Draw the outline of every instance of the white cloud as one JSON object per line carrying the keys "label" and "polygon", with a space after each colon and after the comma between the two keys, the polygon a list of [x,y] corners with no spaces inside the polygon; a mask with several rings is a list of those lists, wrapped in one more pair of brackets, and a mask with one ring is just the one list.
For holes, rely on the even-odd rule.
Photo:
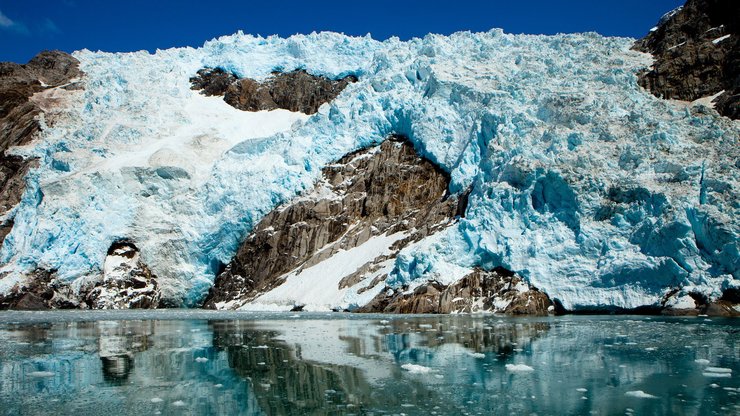
{"label": "white cloud", "polygon": [[11,19],[6,16],[0,10],[0,27],[5,28],[10,28],[15,25],[15,24]]}
{"label": "white cloud", "polygon": [[24,35],[29,35],[30,32],[27,26],[21,22],[15,21],[11,19],[4,14],[0,10],[0,30],[5,30],[13,32]]}

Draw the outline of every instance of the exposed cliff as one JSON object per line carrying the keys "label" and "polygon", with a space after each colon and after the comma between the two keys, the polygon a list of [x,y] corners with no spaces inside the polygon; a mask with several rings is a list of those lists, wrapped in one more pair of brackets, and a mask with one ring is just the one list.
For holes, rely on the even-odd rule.
{"label": "exposed cliff", "polygon": [[45,51],[40,53],[24,65],[8,62],[0,62],[0,247],[13,225],[13,219],[7,216],[8,212],[20,202],[21,196],[25,189],[24,177],[35,161],[7,153],[8,149],[14,146],[27,144],[39,132],[41,127],[39,119],[42,109],[39,103],[33,99],[34,94],[47,90],[74,87],[70,82],[81,75],[78,61],[68,54],[58,51]]}
{"label": "exposed cliff", "polygon": [[281,109],[308,114],[315,114],[321,105],[334,99],[349,83],[358,81],[355,76],[350,75],[337,80],[333,80],[322,76],[312,75],[303,70],[295,70],[287,73],[275,72],[268,78],[262,82],[248,78],[241,79],[236,76],[219,68],[206,68],[198,71],[197,75],[191,79],[193,89],[202,91],[207,96],[224,96],[224,101],[235,108],[246,111],[255,111]]}
{"label": "exposed cliff", "polygon": [[[448,196],[449,177],[428,161],[418,156],[409,142],[399,137],[392,137],[379,146],[350,154],[324,168],[322,180],[310,191],[290,202],[275,209],[264,217],[241,245],[234,259],[218,277],[205,303],[206,307],[239,307],[283,283],[291,272],[300,279],[301,270],[313,267],[324,267],[321,262],[335,255],[363,245],[375,237],[397,235],[391,247],[383,246],[376,252],[366,253],[366,261],[356,270],[350,268],[342,272],[326,270],[327,274],[336,274],[335,287],[323,288],[328,292],[341,290],[364,282],[362,289],[367,290],[384,280],[383,272],[399,250],[451,224],[464,209],[455,197]],[[303,307],[302,303],[296,300],[282,307]],[[342,300],[331,300],[339,306]],[[301,294],[296,292],[294,299],[299,299]]]}
{"label": "exposed cliff", "polygon": [[[695,296],[714,303],[740,286],[738,169],[740,124],[703,107],[655,97],[637,83],[637,73],[652,64],[649,55],[632,50],[634,40],[587,34],[546,36],[512,35],[496,30],[381,42],[329,33],[264,38],[238,34],[209,41],[202,47],[122,54],[81,51],[75,54],[85,74],[85,86],[59,120],[20,150],[39,163],[27,176],[26,191],[14,211],[14,226],[0,249],[0,293],[10,293],[15,283],[39,270],[51,270],[56,283],[79,289],[104,275],[109,247],[123,238],[135,243],[142,261],[155,276],[163,305],[201,306],[219,274],[233,277],[216,284],[209,306],[275,309],[350,309],[369,303],[383,292],[400,306],[417,288],[434,304],[438,292],[469,293],[485,305],[488,287],[511,287],[509,280],[483,276],[455,285],[478,271],[509,270],[528,287],[518,293],[539,291],[567,310],[594,311],[697,307]],[[404,182],[382,173],[397,190],[381,191],[377,200],[326,178],[338,161],[346,162],[337,175],[355,179],[349,167],[377,157],[368,153],[395,132],[408,137],[408,145],[439,174]],[[220,97],[249,79],[260,85],[234,92],[234,101],[252,109],[282,105],[280,95],[271,90],[277,71],[307,80],[298,87],[310,107],[285,107],[317,112],[310,115],[280,108],[269,111],[240,111]],[[315,76],[337,81],[350,74],[358,78],[328,103],[319,105]],[[202,68],[223,68],[203,83],[206,95],[194,90],[190,79]],[[467,195],[463,217],[451,201]],[[352,204],[374,209],[386,205],[389,212],[366,212]],[[366,173],[357,173],[365,186],[376,186]],[[432,193],[402,188],[409,181]],[[399,165],[401,172],[417,169]],[[403,200],[417,194],[419,201]]]}
{"label": "exposed cliff", "polygon": [[653,54],[655,58],[653,66],[640,74],[640,84],[659,97],[692,101],[705,97],[714,96],[712,101],[717,111],[726,116],[735,119],[740,119],[740,2],[732,0],[689,0],[684,6],[665,15],[658,24],[646,37],[636,42],[634,49]]}

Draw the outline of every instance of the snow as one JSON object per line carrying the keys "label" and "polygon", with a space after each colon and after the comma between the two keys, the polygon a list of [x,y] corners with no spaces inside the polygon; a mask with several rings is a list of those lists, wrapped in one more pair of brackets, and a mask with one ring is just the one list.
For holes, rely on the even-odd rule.
{"label": "snow", "polygon": [[731,37],[731,34],[727,34],[727,35],[722,36],[713,40],[712,41],[713,44],[717,44]]}
{"label": "snow", "polygon": [[[203,299],[222,264],[229,263],[243,238],[266,213],[309,189],[319,178],[321,168],[354,150],[378,144],[392,132],[408,136],[418,151],[451,175],[451,193],[472,189],[466,214],[457,224],[404,249],[388,267],[390,287],[413,286],[431,277],[449,285],[476,267],[510,269],[569,309],[608,306],[628,308],[660,304],[667,288],[680,287],[716,299],[725,288],[740,287],[740,264],[738,199],[740,125],[713,112],[656,98],[637,85],[636,73],[651,64],[651,56],[630,50],[633,39],[604,37],[593,33],[548,36],[512,35],[493,30],[483,33],[460,32],[449,36],[429,35],[421,39],[379,41],[331,33],[261,38],[238,33],[207,42],[203,47],[116,54],[79,50],[85,90],[67,94],[64,107],[36,141],[12,152],[39,158],[39,166],[27,175],[28,186],[20,204],[7,215],[15,224],[0,250],[0,290],[5,291],[35,268],[56,269],[60,280],[78,286],[86,277],[103,274],[107,249],[113,241],[128,237],[141,249],[141,259],[157,276],[164,296],[192,307]],[[302,69],[334,78],[352,74],[360,79],[312,117],[281,111],[244,113],[190,90],[188,79],[204,66],[218,67],[261,80],[275,70]],[[319,310],[363,301],[335,288],[339,273],[305,269],[327,284],[325,295],[297,274],[285,278],[293,293],[266,294],[274,307],[287,308],[289,301],[312,303]]]}
{"label": "snow", "polygon": [[643,392],[645,391],[639,390],[635,390],[637,391],[629,391],[625,393],[625,396],[644,399],[654,399],[658,397],[653,395]]}
{"label": "snow", "polygon": [[512,372],[525,373],[530,372],[534,372],[534,368],[530,366],[523,364],[506,364],[505,367],[507,371]]}
{"label": "snow", "polygon": [[408,233],[400,232],[395,234],[375,236],[369,239],[363,244],[348,250],[341,250],[336,254],[323,261],[308,268],[295,270],[287,274],[282,278],[286,281],[279,286],[240,308],[242,310],[289,310],[297,305],[301,305],[305,311],[330,311],[334,309],[345,309],[353,305],[357,306],[357,302],[353,301],[356,296],[356,290],[349,288],[339,289],[339,283],[343,278],[353,273],[362,266],[382,255],[391,253],[390,247],[396,242],[406,237]]}

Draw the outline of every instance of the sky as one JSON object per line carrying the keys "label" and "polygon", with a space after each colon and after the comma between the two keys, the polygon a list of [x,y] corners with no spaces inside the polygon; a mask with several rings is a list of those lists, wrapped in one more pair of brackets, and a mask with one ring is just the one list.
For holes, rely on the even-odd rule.
{"label": "sky", "polygon": [[201,46],[205,41],[241,30],[246,33],[265,36],[276,34],[283,36],[326,30],[361,36],[370,33],[373,38],[382,40],[394,36],[404,39],[423,36],[428,33],[449,34],[460,30],[480,31],[501,28],[508,33],[548,34],[593,31],[609,36],[643,37],[663,14],[683,4],[683,0],[495,0],[411,1],[395,0],[328,2],[317,0],[262,0],[258,2],[246,0],[178,0],[0,0],[0,61],[26,62],[43,49],[58,49],[69,52],[82,49],[122,52],[160,49],[184,46]]}

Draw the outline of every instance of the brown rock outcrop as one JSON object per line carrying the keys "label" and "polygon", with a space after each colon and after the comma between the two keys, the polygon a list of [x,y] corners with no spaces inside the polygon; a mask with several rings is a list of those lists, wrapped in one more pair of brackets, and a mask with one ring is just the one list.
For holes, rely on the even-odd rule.
{"label": "brown rock outcrop", "polygon": [[525,283],[520,277],[504,269],[485,271],[478,269],[471,274],[448,286],[435,282],[430,282],[419,286],[411,292],[405,287],[395,289],[387,288],[366,305],[360,308],[355,312],[370,313],[432,314],[447,313],[466,313],[485,312],[518,315],[546,315],[551,312],[552,303],[547,295]]}
{"label": "brown rock outcrop", "polygon": [[[694,308],[679,308],[668,306],[664,306],[660,312],[662,315],[673,316],[696,316],[701,315],[725,317],[740,317],[740,290],[736,289],[726,289],[718,300],[710,301],[706,296],[696,293],[692,293],[688,295],[694,300]],[[668,294],[662,303],[665,305],[667,301],[678,293],[678,289]]]}
{"label": "brown rock outcrop", "polygon": [[[24,65],[7,62],[0,63],[0,219],[19,202],[25,187],[24,177],[34,161],[6,154],[7,148],[28,143],[41,128],[37,117],[43,110],[31,98],[34,94],[51,88],[68,87],[69,82],[82,74],[78,68],[79,62],[68,54],[58,51],[45,51],[40,53]],[[12,226],[12,220],[0,221],[0,246]]]}
{"label": "brown rock outcrop", "polygon": [[156,278],[145,264],[139,259],[139,250],[133,243],[126,241],[121,241],[113,244],[108,251],[108,255],[105,262],[105,269],[102,278],[94,284],[84,297],[87,307],[94,309],[149,309],[158,307],[161,296]]}
{"label": "brown rock outcrop", "polygon": [[[410,143],[399,137],[393,137],[379,146],[350,154],[323,169],[323,179],[312,192],[272,211],[261,220],[242,244],[233,260],[216,280],[205,302],[205,307],[215,308],[217,303],[233,301],[242,304],[282,283],[281,276],[289,271],[314,265],[337,253],[360,245],[374,236],[404,232],[409,234],[393,246],[394,254],[410,243],[421,239],[451,224],[457,214],[464,211],[455,197],[447,194],[449,177],[430,162],[418,156]],[[358,283],[367,273],[377,271],[379,264],[396,255],[392,254],[377,258],[340,282],[345,287]]]}
{"label": "brown rock outcrop", "polygon": [[356,82],[357,78],[351,75],[337,80],[333,80],[322,76],[312,75],[303,70],[296,70],[285,73],[275,72],[273,76],[262,82],[247,78],[241,79],[218,68],[206,68],[199,71],[196,76],[191,78],[192,89],[202,90],[204,95],[213,96],[223,95],[225,102],[238,109],[246,111],[253,111],[282,109],[309,114],[315,114],[321,105],[336,98],[349,83]]}
{"label": "brown rock outcrop", "polygon": [[655,61],[653,67],[639,75],[639,83],[658,97],[691,101],[726,91],[715,100],[715,107],[719,113],[733,119],[740,119],[740,38],[738,37],[740,25],[740,2],[732,0],[688,0],[681,9],[665,16],[654,30],[645,37],[635,43],[634,49],[653,54]]}
{"label": "brown rock outcrop", "polygon": [[140,261],[138,248],[130,241],[118,241],[110,247],[105,263],[105,271],[99,278],[86,282],[79,290],[75,290],[66,283],[58,281],[54,270],[37,270],[13,288],[5,295],[0,295],[0,309],[34,310],[51,309],[146,309],[158,307],[161,297],[156,278],[144,263]]}

